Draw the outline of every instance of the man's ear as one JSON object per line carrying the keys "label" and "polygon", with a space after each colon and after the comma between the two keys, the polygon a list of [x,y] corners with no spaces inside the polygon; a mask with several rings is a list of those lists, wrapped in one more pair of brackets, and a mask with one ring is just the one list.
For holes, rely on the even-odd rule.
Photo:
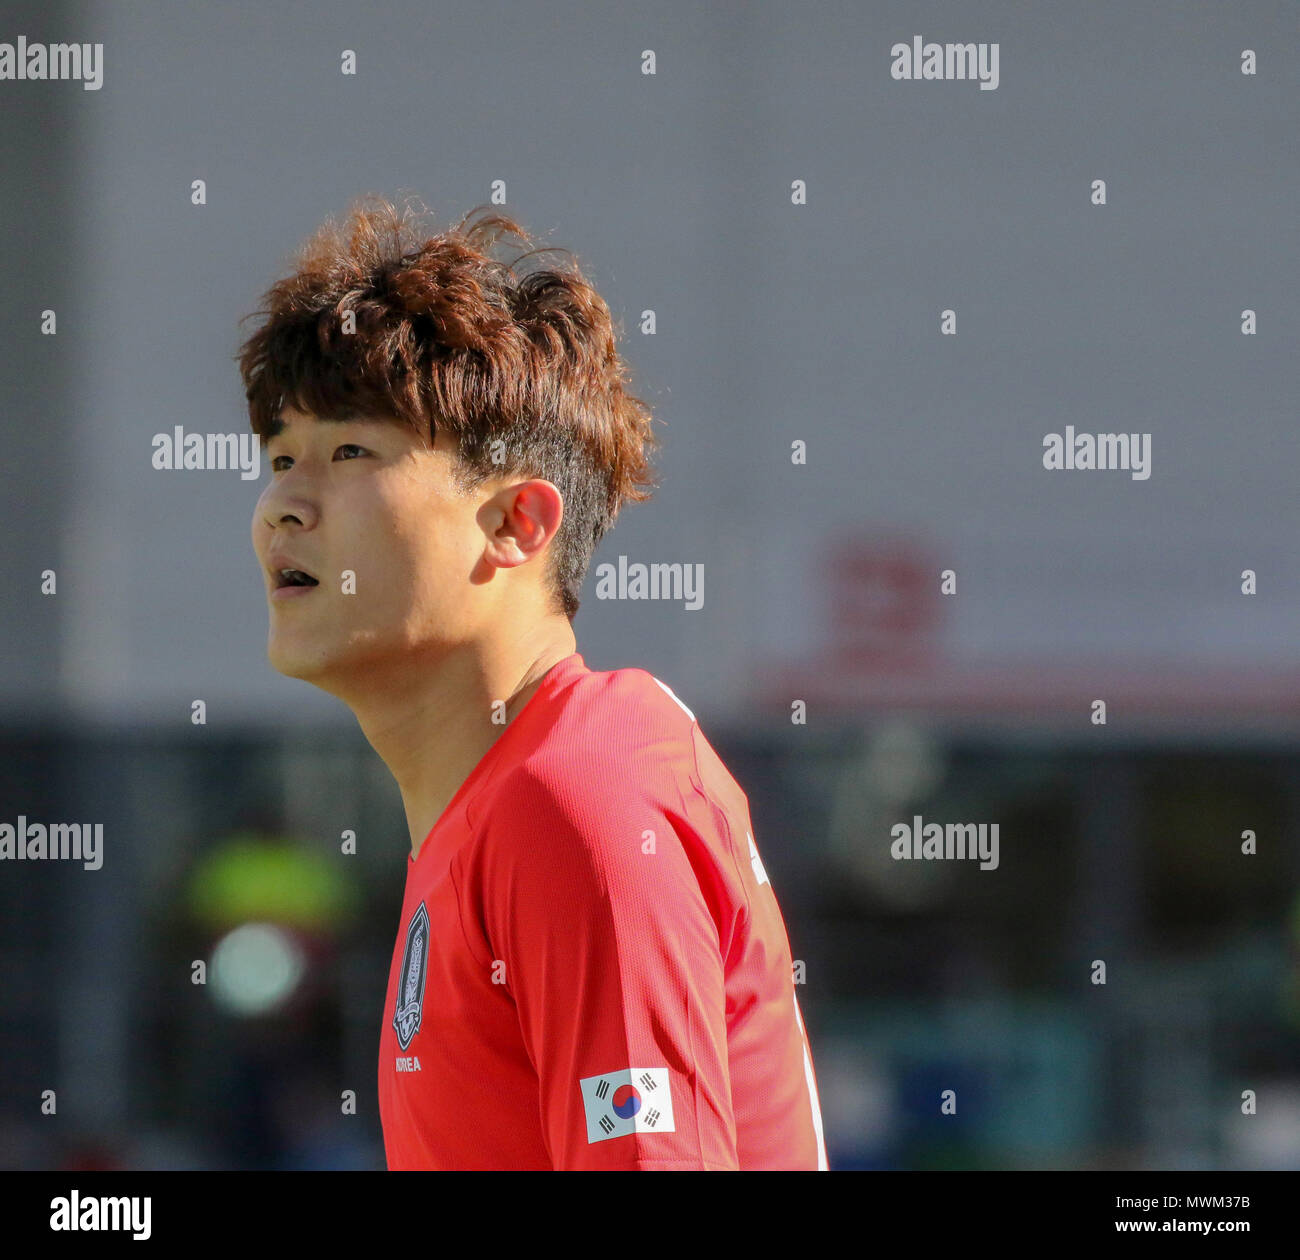
{"label": "man's ear", "polygon": [[541,479],[532,479],[505,487],[481,506],[477,517],[487,539],[485,559],[498,567],[509,568],[524,563],[540,552],[558,532],[563,518],[563,497],[554,483]]}

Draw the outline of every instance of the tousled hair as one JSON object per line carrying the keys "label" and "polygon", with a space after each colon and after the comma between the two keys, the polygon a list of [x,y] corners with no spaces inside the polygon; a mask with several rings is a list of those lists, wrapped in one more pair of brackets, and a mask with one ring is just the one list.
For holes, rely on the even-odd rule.
{"label": "tousled hair", "polygon": [[[549,547],[549,585],[556,609],[572,621],[591,555],[625,502],[648,499],[655,483],[648,459],[656,446],[649,407],[626,391],[630,372],[618,352],[610,308],[579,270],[570,251],[535,244],[514,221],[479,205],[448,231],[430,235],[421,213],[373,194],[354,202],[343,225],[329,218],[298,250],[291,274],[273,284],[252,316],[266,317],[237,353],[253,430],[265,446],[285,403],[314,416],[344,420],[388,418],[432,439],[442,426],[459,440],[455,480],[463,492],[496,477],[538,477],[555,483],[565,501],[561,527]],[[527,249],[508,263],[492,255],[503,236],[517,237]],[[546,253],[569,255],[573,265],[519,268],[520,263]],[[356,321],[353,334],[343,331],[348,311]]]}

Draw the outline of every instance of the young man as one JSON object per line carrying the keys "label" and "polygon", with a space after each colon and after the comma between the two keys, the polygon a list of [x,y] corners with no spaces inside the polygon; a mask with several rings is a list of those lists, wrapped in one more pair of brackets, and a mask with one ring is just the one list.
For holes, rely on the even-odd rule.
{"label": "young man", "polygon": [[390,1169],[826,1169],[814,1070],[796,996],[787,932],[753,838],[747,801],[684,706],[664,684],[638,668],[592,672],[578,653],[571,623],[590,556],[624,502],[649,497],[650,414],[628,392],[608,307],[575,268],[523,271],[492,258],[489,247],[503,232],[528,240],[511,221],[492,215],[433,237],[383,199],[363,200],[342,230],[328,222],[301,250],[294,271],[266,294],[263,324],[239,352],[252,423],[273,469],[251,524],[270,604],[269,661],[281,673],[313,683],[346,703],[400,787],[412,844],[380,1038],[379,1099]]}

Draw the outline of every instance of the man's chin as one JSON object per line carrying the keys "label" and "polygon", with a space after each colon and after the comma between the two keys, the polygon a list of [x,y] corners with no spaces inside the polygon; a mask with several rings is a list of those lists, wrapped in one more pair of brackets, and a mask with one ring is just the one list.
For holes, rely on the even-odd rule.
{"label": "man's chin", "polygon": [[329,660],[320,656],[293,650],[272,643],[268,648],[267,661],[275,671],[286,677],[319,684],[332,672]]}
{"label": "man's chin", "polygon": [[303,642],[291,634],[276,633],[274,628],[268,638],[267,657],[270,667],[285,677],[309,683],[345,701],[359,687],[364,690],[367,676],[381,667],[388,658],[375,642],[354,637],[340,642],[332,636],[313,643]]}

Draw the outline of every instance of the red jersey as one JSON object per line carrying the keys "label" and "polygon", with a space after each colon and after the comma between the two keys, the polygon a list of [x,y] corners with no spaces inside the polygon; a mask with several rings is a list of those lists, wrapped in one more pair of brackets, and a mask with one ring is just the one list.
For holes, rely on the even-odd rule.
{"label": "red jersey", "polygon": [[461,786],[407,868],[405,898],[391,967],[380,1047],[379,1104],[389,1169],[661,1170],[827,1169],[814,1069],[793,983],[791,952],[783,920],[754,841],[746,797],[703,736],[693,715],[666,686],[639,668],[596,673],[575,653],[555,665]]}

